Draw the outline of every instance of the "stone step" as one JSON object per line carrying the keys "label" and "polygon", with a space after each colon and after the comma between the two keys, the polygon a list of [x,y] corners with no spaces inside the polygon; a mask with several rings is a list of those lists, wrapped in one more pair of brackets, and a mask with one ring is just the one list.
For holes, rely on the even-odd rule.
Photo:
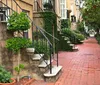
{"label": "stone step", "polygon": [[43,58],[41,58],[45,55],[43,54],[34,54],[33,58],[32,59],[32,63],[36,66],[38,66],[43,60]]}
{"label": "stone step", "polygon": [[76,46],[75,45],[72,49],[74,50],[72,51],[78,51],[78,47]]}
{"label": "stone step", "polygon": [[34,56],[35,48],[26,48],[26,51],[29,56],[32,57]]}
{"label": "stone step", "polygon": [[80,43],[84,43],[84,41],[80,41]]}
{"label": "stone step", "polygon": [[74,44],[68,44],[73,47],[74,47]]}
{"label": "stone step", "polygon": [[65,37],[64,40],[69,40],[69,38],[67,37]]}
{"label": "stone step", "polygon": [[50,73],[50,69],[48,72],[44,73],[44,80],[48,82],[53,82],[57,81],[57,80],[59,77],[61,73],[62,67],[63,66],[60,66],[56,67],[58,66],[53,66],[52,69],[52,73]]}
{"label": "stone step", "polygon": [[38,64],[39,69],[42,73],[46,72],[49,68],[50,62],[50,60],[44,60],[46,61],[42,61],[40,64],[39,66]]}
{"label": "stone step", "polygon": [[61,35],[64,34],[60,32],[59,34]]}
{"label": "stone step", "polygon": [[34,53],[35,52],[35,48],[26,48],[26,51],[31,53],[32,51]]}
{"label": "stone step", "polygon": [[66,42],[69,44],[72,42],[68,41]]}
{"label": "stone step", "polygon": [[65,38],[65,36],[60,36],[63,38]]}
{"label": "stone step", "polygon": [[32,60],[39,60],[45,55],[43,54],[34,54],[34,58],[33,56]]}
{"label": "stone step", "polygon": [[45,67],[50,64],[50,60],[46,60],[42,62],[38,67]]}

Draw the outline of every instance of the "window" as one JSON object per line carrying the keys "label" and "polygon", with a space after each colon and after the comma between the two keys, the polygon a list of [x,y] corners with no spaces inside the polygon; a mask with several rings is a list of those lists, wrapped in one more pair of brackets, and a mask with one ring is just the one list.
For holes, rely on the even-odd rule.
{"label": "window", "polygon": [[23,37],[28,38],[28,30],[27,30],[23,32]]}
{"label": "window", "polygon": [[42,0],[43,5],[44,3],[48,3],[50,1],[48,0]]}
{"label": "window", "polygon": [[62,0],[60,1],[60,5],[61,17],[62,19],[66,19],[67,17],[67,11],[66,7],[67,9],[66,4],[66,0]]}

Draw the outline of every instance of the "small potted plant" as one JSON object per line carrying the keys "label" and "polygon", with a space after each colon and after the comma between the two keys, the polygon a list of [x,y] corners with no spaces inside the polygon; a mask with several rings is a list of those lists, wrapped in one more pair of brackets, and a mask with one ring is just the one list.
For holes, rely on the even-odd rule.
{"label": "small potted plant", "polygon": [[10,72],[9,72],[5,69],[3,68],[5,67],[0,66],[0,85],[15,85],[15,81],[16,82],[13,78],[10,77],[12,77]]}

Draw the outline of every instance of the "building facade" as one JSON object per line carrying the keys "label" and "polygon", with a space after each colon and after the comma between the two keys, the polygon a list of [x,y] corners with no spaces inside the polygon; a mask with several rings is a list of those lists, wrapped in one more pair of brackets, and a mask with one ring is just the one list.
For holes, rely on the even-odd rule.
{"label": "building facade", "polygon": [[[19,13],[23,11],[23,12],[27,13],[31,20],[33,20],[33,1],[31,0],[16,0],[16,2],[13,0],[0,0],[3,4],[1,4],[1,7],[6,7],[6,5],[12,9],[14,11],[18,12]],[[23,34],[26,38],[30,38],[32,41],[32,26],[30,29],[25,31]],[[10,15],[12,11],[11,10],[9,11],[10,10],[5,10],[5,14]],[[4,6],[4,4],[5,4],[5,5]],[[2,17],[2,16],[1,15],[1,17]]]}

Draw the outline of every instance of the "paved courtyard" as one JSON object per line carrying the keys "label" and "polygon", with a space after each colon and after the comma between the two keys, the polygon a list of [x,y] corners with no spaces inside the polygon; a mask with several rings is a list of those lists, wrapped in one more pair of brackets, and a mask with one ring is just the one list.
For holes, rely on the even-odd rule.
{"label": "paved courtyard", "polygon": [[98,45],[96,40],[94,38],[90,38],[86,40],[85,39],[84,44],[78,45],[79,51],[75,52],[60,52],[59,55],[59,64],[63,66],[62,74],[58,80],[57,82],[53,83],[48,83],[41,81],[34,81],[32,85],[100,85],[100,45]]}

